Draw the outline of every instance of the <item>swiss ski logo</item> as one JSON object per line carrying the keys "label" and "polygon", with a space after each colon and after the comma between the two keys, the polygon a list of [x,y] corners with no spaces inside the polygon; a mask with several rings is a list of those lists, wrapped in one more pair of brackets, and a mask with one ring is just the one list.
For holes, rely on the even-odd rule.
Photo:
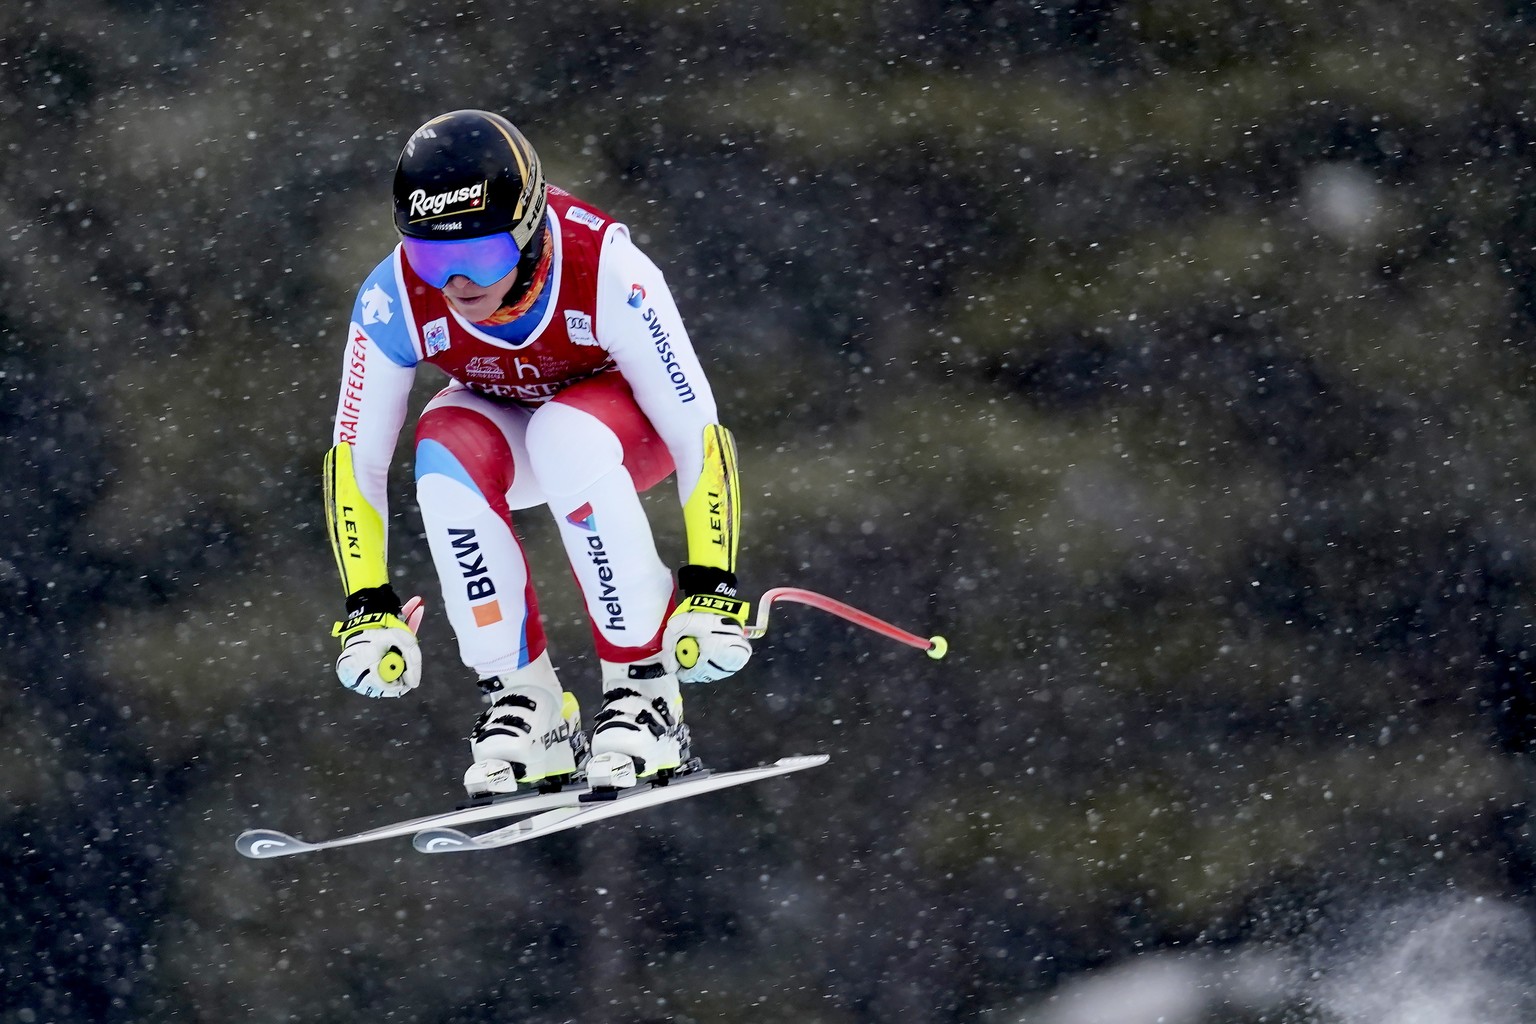
{"label": "swiss ski logo", "polygon": [[423,330],[423,344],[428,357],[447,351],[450,346],[450,341],[447,318],[440,318],[427,323]]}

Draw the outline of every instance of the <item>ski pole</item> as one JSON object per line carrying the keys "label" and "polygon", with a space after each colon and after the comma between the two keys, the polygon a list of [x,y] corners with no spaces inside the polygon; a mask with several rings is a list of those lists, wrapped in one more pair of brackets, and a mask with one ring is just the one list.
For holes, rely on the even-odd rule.
{"label": "ski pole", "polygon": [[913,647],[923,650],[930,658],[937,660],[944,657],[948,650],[947,640],[940,635],[924,638],[893,625],[857,608],[813,591],[790,587],[769,589],[759,600],[756,621],[746,629],[746,636],[755,639],[766,634],[771,604],[777,601],[788,601],[810,606],[838,616],[857,625]]}

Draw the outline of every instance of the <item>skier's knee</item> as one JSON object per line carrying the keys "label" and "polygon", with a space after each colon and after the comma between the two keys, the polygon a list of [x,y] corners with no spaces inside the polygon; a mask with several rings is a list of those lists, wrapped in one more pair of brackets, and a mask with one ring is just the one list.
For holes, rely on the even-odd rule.
{"label": "skier's knee", "polygon": [[456,479],[486,498],[504,493],[510,485],[514,469],[510,448],[499,428],[487,418],[475,412],[454,406],[428,410],[417,423],[415,445],[418,492],[423,479],[436,475]]}
{"label": "skier's knee", "polygon": [[588,413],[559,403],[551,403],[538,410],[530,420],[526,438],[532,471],[545,493],[554,496],[574,494],[584,490],[623,463],[623,446],[611,428]]}

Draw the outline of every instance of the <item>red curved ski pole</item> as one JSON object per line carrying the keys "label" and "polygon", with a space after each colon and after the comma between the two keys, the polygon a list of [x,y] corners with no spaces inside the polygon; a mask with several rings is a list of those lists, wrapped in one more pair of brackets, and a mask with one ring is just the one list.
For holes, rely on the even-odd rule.
{"label": "red curved ski pole", "polygon": [[750,638],[757,638],[766,634],[771,604],[777,601],[787,601],[807,605],[838,616],[857,625],[897,641],[922,650],[935,660],[943,658],[947,651],[947,640],[939,635],[925,638],[909,632],[850,605],[812,591],[790,587],[769,589],[759,600],[756,621],[745,631]]}

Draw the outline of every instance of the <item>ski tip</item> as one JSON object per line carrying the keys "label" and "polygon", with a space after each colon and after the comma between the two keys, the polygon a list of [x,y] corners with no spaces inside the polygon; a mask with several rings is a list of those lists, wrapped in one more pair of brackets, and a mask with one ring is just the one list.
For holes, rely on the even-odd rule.
{"label": "ski tip", "polygon": [[413,837],[413,847],[420,853],[443,853],[476,848],[473,837],[457,829],[446,827],[441,827],[422,831]]}
{"label": "ski tip", "polygon": [[818,766],[826,763],[830,759],[828,754],[814,754],[783,757],[777,760],[775,764],[780,767],[791,770],[798,770]]}
{"label": "ski tip", "polygon": [[267,829],[256,829],[243,832],[236,840],[236,847],[239,853],[251,859],[268,859],[312,850],[314,846],[285,833]]}

